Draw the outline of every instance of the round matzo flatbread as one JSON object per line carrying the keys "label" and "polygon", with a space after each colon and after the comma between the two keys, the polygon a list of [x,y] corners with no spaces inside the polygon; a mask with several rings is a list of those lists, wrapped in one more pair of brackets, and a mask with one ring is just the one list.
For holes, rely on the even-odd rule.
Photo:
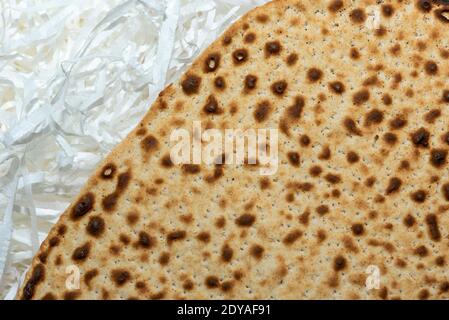
{"label": "round matzo flatbread", "polygon": [[[352,0],[310,1],[278,0],[251,11],[232,26],[202,54],[179,81],[164,90],[138,126],[103,162],[45,240],[18,294],[20,299],[225,299],[420,299],[449,297],[448,253],[449,239],[449,163],[449,6],[448,1],[394,1]],[[192,130],[194,121],[201,121],[203,128],[279,129],[279,161],[275,175],[261,176],[258,165],[174,165],[169,156],[172,145],[170,136],[174,129]],[[73,266],[80,272],[80,289],[67,288],[67,267]]]}

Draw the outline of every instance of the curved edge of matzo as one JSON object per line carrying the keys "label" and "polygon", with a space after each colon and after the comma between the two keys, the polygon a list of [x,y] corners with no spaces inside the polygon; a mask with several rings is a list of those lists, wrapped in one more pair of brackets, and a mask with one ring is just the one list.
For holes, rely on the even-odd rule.
{"label": "curved edge of matzo", "polygon": [[[32,276],[35,268],[40,262],[39,256],[47,251],[49,244],[49,239],[58,234],[57,230],[59,225],[63,224],[69,220],[69,212],[73,209],[75,205],[82,197],[97,181],[97,176],[101,173],[101,169],[108,163],[116,159],[118,154],[127,149],[128,141],[131,137],[135,136],[137,131],[147,123],[152,121],[157,115],[157,107],[161,102],[164,97],[169,96],[174,93],[173,87],[175,84],[171,83],[163,90],[142,119],[131,132],[127,135],[125,139],[116,146],[105,159],[100,162],[84,186],[80,191],[78,195],[61,215],[57,223],[51,229],[46,238],[42,243],[31,264],[23,281],[16,294],[16,299],[22,299],[25,286]],[[196,58],[189,69],[181,76],[176,85],[180,87],[180,80],[187,74],[193,70],[197,69],[205,57],[222,46],[222,42],[227,34],[231,34],[241,28],[247,18],[254,15],[262,14],[273,7],[277,7],[281,8],[283,4],[293,2],[290,0],[276,0],[250,10],[235,22],[216,40]],[[100,194],[99,197],[105,196]]]}

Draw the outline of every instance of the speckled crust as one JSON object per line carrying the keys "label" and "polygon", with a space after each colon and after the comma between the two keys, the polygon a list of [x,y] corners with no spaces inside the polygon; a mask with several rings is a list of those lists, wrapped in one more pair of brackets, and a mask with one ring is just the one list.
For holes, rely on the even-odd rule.
{"label": "speckled crust", "polygon": [[[18,294],[20,299],[129,299],[206,299],[210,298],[249,299],[440,299],[449,297],[448,255],[449,235],[449,179],[447,162],[449,101],[449,6],[442,1],[389,1],[359,0],[307,1],[277,0],[250,12],[232,26],[200,56],[179,82],[166,88],[137,127],[102,163],[43,243]],[[175,166],[168,160],[170,131],[175,128],[191,129],[197,119],[207,128],[280,128],[279,169],[276,175],[263,178],[253,166]],[[68,291],[65,286],[68,265],[77,265],[81,273],[80,290]],[[368,290],[365,285],[369,265],[380,268],[380,288]],[[369,21],[375,12],[380,12],[380,25],[374,27]]]}

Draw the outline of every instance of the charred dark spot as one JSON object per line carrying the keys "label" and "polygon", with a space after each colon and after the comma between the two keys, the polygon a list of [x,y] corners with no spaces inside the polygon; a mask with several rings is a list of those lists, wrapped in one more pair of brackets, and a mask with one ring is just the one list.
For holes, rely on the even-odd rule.
{"label": "charred dark spot", "polygon": [[256,88],[258,79],[257,76],[253,75],[247,75],[245,78],[245,87],[246,91],[250,91]]}
{"label": "charred dark spot", "polygon": [[308,225],[309,224],[310,216],[310,211],[306,210],[308,211],[306,211],[302,214],[299,217],[299,222],[304,225]]}
{"label": "charred dark spot", "polygon": [[326,181],[327,181],[332,184],[337,184],[341,182],[341,178],[340,176],[335,174],[330,174],[330,173],[325,176]]}
{"label": "charred dark spot", "polygon": [[299,183],[297,186],[297,187],[300,191],[307,192],[311,190],[312,190],[313,186],[313,184],[306,182],[304,183]]}
{"label": "charred dark spot", "polygon": [[265,48],[265,53],[266,57],[268,57],[272,55],[279,55],[282,49],[281,45],[279,41],[274,41],[266,43]]}
{"label": "charred dark spot", "polygon": [[438,225],[438,220],[436,215],[434,214],[430,214],[426,216],[425,220],[428,228],[428,232],[430,237],[433,241],[440,241],[441,239],[441,234]]}
{"label": "charred dark spot", "polygon": [[236,224],[241,227],[249,227],[253,225],[256,219],[256,218],[254,215],[250,214],[242,214],[242,215],[238,217],[235,221]]}
{"label": "charred dark spot", "polygon": [[60,241],[59,237],[55,236],[51,238],[50,238],[49,242],[49,246],[51,247],[55,247],[55,246],[59,245]]}
{"label": "charred dark spot", "polygon": [[381,26],[375,30],[375,35],[379,37],[383,37],[387,32],[387,29],[385,27]]}
{"label": "charred dark spot", "polygon": [[323,160],[329,160],[331,157],[331,151],[328,145],[325,145],[322,149],[321,153],[318,155],[318,159]]}
{"label": "charred dark spot", "polygon": [[211,237],[209,233],[207,232],[202,232],[197,235],[197,239],[202,242],[207,243],[209,242]]}
{"label": "charred dark spot", "polygon": [[79,219],[92,210],[94,203],[94,198],[95,200],[93,193],[89,192],[80,198],[73,208],[72,207],[71,216],[72,220],[77,220]]}
{"label": "charred dark spot", "polygon": [[444,197],[446,201],[449,201],[449,183],[445,183],[442,187],[442,192]]}
{"label": "charred dark spot", "polygon": [[433,166],[437,168],[441,168],[443,166],[447,163],[447,157],[448,151],[444,149],[433,149],[432,151],[431,149],[430,161]]}
{"label": "charred dark spot", "polygon": [[414,250],[414,254],[420,256],[420,257],[424,257],[428,255],[428,249],[424,246],[422,245],[418,247]]}
{"label": "charred dark spot", "polygon": [[354,94],[353,97],[353,104],[358,106],[362,104],[367,102],[370,98],[370,92],[366,89],[362,89]]}
{"label": "charred dark spot", "polygon": [[425,202],[427,197],[427,193],[423,190],[420,190],[413,192],[411,195],[412,200],[418,203],[423,203]]}
{"label": "charred dark spot", "polygon": [[441,283],[439,287],[440,293],[445,293],[449,292],[449,282],[447,281],[445,281]]}
{"label": "charred dark spot", "polygon": [[429,123],[434,123],[436,119],[440,117],[441,115],[441,111],[438,109],[433,109],[424,115],[424,120]]}
{"label": "charred dark spot", "polygon": [[224,172],[223,167],[219,166],[216,166],[212,175],[209,175],[205,177],[205,181],[209,183],[212,183],[216,181],[224,175]]}
{"label": "charred dark spot", "polygon": [[80,296],[81,292],[79,291],[68,291],[63,294],[63,299],[66,300],[75,300]]}
{"label": "charred dark spot", "polygon": [[432,5],[431,0],[418,0],[416,4],[417,4],[418,9],[422,11],[423,12],[427,13],[431,11],[432,9]]}
{"label": "charred dark spot", "polygon": [[319,244],[320,243],[324,242],[326,240],[327,236],[326,232],[323,230],[321,229],[317,231],[317,236]]}
{"label": "charred dark spot", "polygon": [[261,179],[260,180],[260,186],[261,190],[265,190],[270,188],[271,183],[269,179],[267,178],[263,178]]}
{"label": "charred dark spot", "polygon": [[255,259],[259,259],[258,260],[262,258],[265,250],[264,249],[262,246],[256,244],[251,246],[250,251],[251,257],[252,255]]}
{"label": "charred dark spot", "polygon": [[290,67],[291,66],[295,65],[298,60],[298,58],[299,58],[297,54],[294,53],[290,54],[287,58],[287,63]]}
{"label": "charred dark spot", "polygon": [[112,211],[116,206],[118,199],[118,194],[117,192],[113,192],[113,193],[106,196],[102,201],[102,205],[104,210],[107,211]]}
{"label": "charred dark spot", "polygon": [[396,73],[394,76],[394,81],[395,83],[399,83],[403,80],[402,75],[401,73]]}
{"label": "charred dark spot", "polygon": [[278,81],[272,84],[271,89],[274,94],[279,96],[284,94],[284,93],[288,86],[287,82],[283,80],[279,81]]}
{"label": "charred dark spot", "polygon": [[356,223],[352,225],[351,229],[354,235],[359,236],[364,234],[364,228],[363,224],[359,223]]}
{"label": "charred dark spot", "polygon": [[199,91],[201,83],[201,78],[195,75],[190,74],[190,75],[185,76],[187,77],[182,81],[181,85],[183,90],[186,95],[190,95],[197,94]]}
{"label": "charred dark spot", "polygon": [[206,114],[211,114],[218,115],[223,113],[223,110],[219,107],[218,102],[214,96],[212,95],[211,94],[208,98],[204,107],[203,110]]}
{"label": "charred dark spot", "polygon": [[445,257],[444,256],[440,256],[436,258],[435,261],[436,265],[441,267],[445,265],[446,264],[445,259]]}
{"label": "charred dark spot", "polygon": [[67,226],[63,224],[63,225],[58,226],[57,231],[59,235],[63,235],[65,234],[67,230]]}
{"label": "charred dark spot", "polygon": [[316,68],[310,68],[307,73],[307,77],[310,82],[315,82],[319,81],[322,77],[323,76],[323,72],[320,69]]}
{"label": "charred dark spot", "polygon": [[309,171],[312,176],[315,177],[319,176],[322,172],[322,168],[319,166],[314,166],[312,167],[311,167]]}
{"label": "charred dark spot", "polygon": [[47,260],[48,254],[47,252],[43,252],[39,254],[38,257],[40,262],[44,264],[45,264]]}
{"label": "charred dark spot", "polygon": [[139,234],[138,243],[140,247],[145,248],[150,248],[154,246],[155,244],[156,239],[155,238],[150,236],[147,232],[141,231]]}
{"label": "charred dark spot", "polygon": [[148,152],[156,150],[158,148],[159,144],[158,140],[153,136],[151,135],[149,135],[141,141],[141,148],[146,152]]}
{"label": "charred dark spot", "polygon": [[39,264],[34,267],[32,274],[30,278],[25,285],[22,292],[22,296],[21,299],[24,300],[29,300],[33,298],[35,291],[36,286],[44,279],[45,275],[45,268],[43,264]]}
{"label": "charred dark spot", "polygon": [[310,145],[311,141],[309,137],[310,136],[304,135],[302,135],[299,140],[300,144],[304,147],[306,147]]}
{"label": "charred dark spot", "polygon": [[449,90],[444,90],[442,94],[442,101],[444,102],[449,103]]}
{"label": "charred dark spot", "polygon": [[101,235],[104,232],[105,224],[104,220],[100,217],[98,216],[94,216],[96,217],[91,217],[87,226],[86,229],[89,234],[95,237],[97,237]]}
{"label": "charred dark spot", "polygon": [[129,272],[123,269],[116,269],[111,272],[111,275],[113,281],[114,281],[116,285],[120,287],[130,280],[131,276]]}
{"label": "charred dark spot", "polygon": [[343,8],[343,1],[341,0],[333,0],[327,7],[330,12],[334,13],[338,11]]}
{"label": "charred dark spot", "polygon": [[234,254],[232,248],[231,249],[229,245],[226,244],[222,247],[221,252],[221,257],[222,261],[226,262],[230,262],[232,260],[233,254]]}
{"label": "charred dark spot", "polygon": [[411,139],[414,145],[417,147],[427,148],[429,145],[430,132],[423,128],[418,129],[418,130],[411,134]]}
{"label": "charred dark spot", "polygon": [[322,216],[328,213],[329,213],[329,207],[326,205],[321,205],[317,207],[316,210],[317,213]]}
{"label": "charred dark spot", "polygon": [[334,92],[336,94],[343,94],[345,91],[345,87],[343,83],[339,81],[334,81],[329,84],[329,86],[332,92]]}
{"label": "charred dark spot", "polygon": [[166,295],[165,291],[162,291],[155,293],[150,296],[150,299],[153,300],[159,300],[164,299],[164,298]]}
{"label": "charred dark spot", "polygon": [[337,189],[333,189],[331,193],[334,198],[339,198],[341,194],[341,191]]}
{"label": "charred dark spot", "polygon": [[252,32],[245,35],[244,40],[245,43],[253,43],[256,39],[256,34]]}
{"label": "charred dark spot", "polygon": [[398,138],[396,134],[389,132],[384,134],[383,139],[387,144],[392,145],[396,144],[398,140]]}
{"label": "charred dark spot", "polygon": [[379,80],[377,76],[375,75],[373,76],[371,76],[365,80],[364,79],[363,86],[374,86],[379,84]]}
{"label": "charred dark spot", "polygon": [[113,179],[114,176],[116,171],[116,166],[113,164],[107,164],[107,165],[103,167],[101,175],[101,179],[102,178],[106,180]]}
{"label": "charred dark spot", "polygon": [[394,14],[394,9],[392,5],[388,4],[383,4],[381,8],[382,8],[382,13],[384,17],[389,18]]}
{"label": "charred dark spot", "polygon": [[271,111],[271,106],[269,102],[268,101],[264,101],[258,104],[254,113],[254,117],[256,121],[260,123],[265,121],[266,119],[267,121],[268,116]]}
{"label": "charred dark spot", "polygon": [[295,99],[294,104],[287,109],[287,116],[291,119],[300,119],[302,115],[303,110],[305,105],[305,101],[303,97],[297,96],[299,97],[295,97]]}
{"label": "charred dark spot", "polygon": [[85,275],[84,276],[84,281],[87,286],[90,287],[90,283],[92,279],[96,277],[99,273],[97,269],[94,269],[87,271]]}
{"label": "charred dark spot", "polygon": [[402,182],[399,178],[395,177],[394,177],[390,179],[389,184],[386,190],[386,193],[387,195],[395,193],[399,191],[402,184]]}
{"label": "charred dark spot", "polygon": [[120,234],[119,238],[120,242],[121,242],[126,245],[128,245],[129,244],[131,240],[130,239],[127,235],[122,233],[123,234]]}
{"label": "charred dark spot", "polygon": [[225,35],[223,38],[222,42],[225,47],[229,46],[232,42],[232,37],[228,35]]}
{"label": "charred dark spot", "polygon": [[158,261],[160,265],[164,266],[168,264],[170,259],[170,254],[167,252],[163,252],[159,257]]}
{"label": "charred dark spot", "polygon": [[248,55],[248,51],[245,49],[239,49],[235,51],[234,50],[233,56],[234,64],[238,65],[242,64],[247,61]]}
{"label": "charred dark spot", "polygon": [[286,245],[291,245],[303,235],[302,231],[298,230],[294,230],[290,232],[284,237],[283,242]]}
{"label": "charred dark spot", "polygon": [[392,104],[392,99],[390,95],[389,94],[385,94],[382,96],[382,100],[384,104],[388,106]]}
{"label": "charred dark spot", "polygon": [[299,167],[300,165],[300,155],[296,152],[290,152],[287,154],[290,164],[295,167]]}
{"label": "charred dark spot", "polygon": [[346,158],[349,163],[354,164],[352,163],[357,163],[360,159],[359,155],[355,152],[354,151],[350,151],[349,153],[348,151]]}
{"label": "charred dark spot", "polygon": [[216,227],[220,229],[224,228],[224,227],[226,224],[226,220],[224,216],[220,216],[220,217],[216,219],[215,224]]}
{"label": "charred dark spot", "polygon": [[335,272],[341,271],[345,269],[347,264],[346,259],[342,256],[340,255],[336,257],[333,262],[333,268]]}
{"label": "charred dark spot", "polygon": [[137,281],[139,282],[136,282],[135,286],[137,290],[138,289],[140,291],[145,292],[147,290],[147,286],[146,286],[145,282],[141,281]]}
{"label": "charred dark spot", "polygon": [[42,300],[56,300],[56,296],[55,295],[51,293],[49,293],[45,294],[42,298]]}
{"label": "charred dark spot", "polygon": [[384,300],[386,300],[388,297],[388,288],[384,286],[384,287],[381,288],[379,292],[379,297]]}
{"label": "charred dark spot", "polygon": [[167,235],[167,240],[168,244],[170,244],[176,241],[180,241],[185,239],[186,237],[186,231],[181,230],[177,230],[172,232]]}
{"label": "charred dark spot", "polygon": [[367,114],[365,118],[365,126],[369,126],[373,124],[379,124],[383,121],[384,117],[384,116],[383,112],[377,109],[374,109],[367,113]]}
{"label": "charred dark spot", "polygon": [[226,87],[226,83],[224,78],[220,76],[215,78],[214,83],[215,88],[216,88],[220,90],[224,90]]}
{"label": "charred dark spot", "polygon": [[201,170],[200,166],[199,165],[189,164],[184,164],[182,167],[182,169],[183,173],[188,174],[198,174]]}
{"label": "charred dark spot", "polygon": [[125,172],[121,174],[118,177],[116,188],[118,192],[125,190],[128,186],[131,179],[131,173],[129,172]]}
{"label": "charred dark spot", "polygon": [[109,248],[109,252],[113,255],[117,256],[120,252],[121,251],[121,247],[116,245],[111,245]]}
{"label": "charred dark spot", "polygon": [[234,282],[232,281],[224,281],[221,285],[221,290],[225,292],[227,292],[233,289],[234,285]]}
{"label": "charred dark spot", "polygon": [[429,75],[436,75],[438,72],[438,68],[437,64],[433,61],[427,61],[425,64],[425,72]]}
{"label": "charred dark spot", "polygon": [[260,14],[256,16],[256,20],[260,23],[264,24],[268,22],[269,20],[269,16],[265,14]]}
{"label": "charred dark spot", "polygon": [[416,224],[416,219],[410,214],[408,214],[404,219],[403,221],[405,226],[407,227],[411,227]]}
{"label": "charred dark spot", "polygon": [[449,145],[449,132],[446,133],[441,136],[441,138],[442,142]]}
{"label": "charred dark spot", "polygon": [[85,244],[75,249],[72,255],[72,260],[77,261],[81,261],[85,260],[88,256],[89,255],[91,246],[90,243],[85,243]]}
{"label": "charred dark spot", "polygon": [[366,19],[366,15],[363,9],[359,8],[355,9],[350,12],[350,18],[353,23],[358,24],[364,23]]}
{"label": "charred dark spot", "polygon": [[190,280],[185,280],[183,284],[183,289],[187,291],[190,291],[194,289],[194,283]]}
{"label": "charred dark spot", "polygon": [[204,63],[204,72],[209,73],[209,72],[213,72],[217,70],[219,68],[221,56],[217,53],[213,53],[213,54],[208,55]]}
{"label": "charred dark spot", "polygon": [[404,119],[400,117],[396,117],[396,118],[390,121],[390,127],[392,130],[396,130],[401,129],[407,125],[407,120]]}
{"label": "charred dark spot", "polygon": [[168,153],[167,155],[163,156],[161,160],[161,166],[167,168],[172,168],[174,164],[173,163],[171,159],[171,157]]}
{"label": "charred dark spot", "polygon": [[[399,56],[401,52],[401,45],[398,43],[391,47],[390,46],[389,52],[394,56]],[[398,83],[398,78],[396,74],[395,77],[395,82]],[[395,88],[396,88],[396,86],[392,87]]]}
{"label": "charred dark spot", "polygon": [[344,123],[343,121],[344,126],[349,133],[354,135],[361,136],[362,136],[362,132],[361,131],[357,126],[356,122],[352,119],[348,117],[346,119],[345,117]]}
{"label": "charred dark spot", "polygon": [[356,48],[352,48],[350,51],[350,57],[354,60],[356,60],[360,58],[360,54],[358,50]]}
{"label": "charred dark spot", "polygon": [[208,276],[205,281],[206,286],[211,289],[218,288],[220,284],[218,277],[214,276]]}

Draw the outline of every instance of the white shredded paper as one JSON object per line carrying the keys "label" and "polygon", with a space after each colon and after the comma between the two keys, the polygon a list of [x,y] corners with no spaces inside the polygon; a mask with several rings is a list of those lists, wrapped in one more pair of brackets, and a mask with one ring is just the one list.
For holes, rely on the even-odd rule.
{"label": "white shredded paper", "polygon": [[268,0],[4,0],[0,0],[0,299],[13,299],[26,270],[48,231],[79,191],[96,165],[141,119],[159,92],[168,84],[176,80],[197,55],[232,23],[244,13]]}

